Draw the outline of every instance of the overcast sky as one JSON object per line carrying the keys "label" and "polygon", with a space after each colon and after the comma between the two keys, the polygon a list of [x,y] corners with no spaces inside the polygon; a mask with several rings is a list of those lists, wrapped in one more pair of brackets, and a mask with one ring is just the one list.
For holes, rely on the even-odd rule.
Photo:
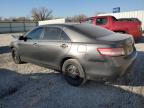
{"label": "overcast sky", "polygon": [[0,0],[0,16],[3,17],[14,17],[27,16],[31,16],[30,12],[32,8],[42,7],[46,7],[53,10],[53,15],[59,17],[63,17],[70,16],[78,14],[85,14],[88,16],[92,16],[96,14],[98,12],[106,12],[104,13],[112,12],[112,9],[115,7],[120,7],[121,9],[121,11],[127,11],[140,10],[144,10],[144,0]]}

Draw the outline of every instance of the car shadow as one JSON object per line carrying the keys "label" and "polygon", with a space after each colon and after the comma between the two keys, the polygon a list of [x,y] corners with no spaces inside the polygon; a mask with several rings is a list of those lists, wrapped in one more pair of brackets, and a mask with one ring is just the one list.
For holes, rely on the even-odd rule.
{"label": "car shadow", "polygon": [[46,107],[55,108],[77,108],[75,107],[82,108],[143,108],[144,106],[144,98],[141,94],[126,90],[116,86],[112,85],[97,83],[90,81],[84,85],[79,87],[74,87],[70,85],[65,81],[60,73],[39,73],[23,75],[11,70],[1,68],[0,71],[0,107],[3,108],[19,108],[20,105],[23,108],[29,107],[34,108]]}
{"label": "car shadow", "polygon": [[21,87],[21,85],[24,84],[22,83],[26,81],[26,77],[13,71],[6,69],[0,68],[0,98],[1,98],[12,93],[16,92],[19,87]]}
{"label": "car shadow", "polygon": [[9,53],[11,51],[9,46],[0,46],[0,54]]}

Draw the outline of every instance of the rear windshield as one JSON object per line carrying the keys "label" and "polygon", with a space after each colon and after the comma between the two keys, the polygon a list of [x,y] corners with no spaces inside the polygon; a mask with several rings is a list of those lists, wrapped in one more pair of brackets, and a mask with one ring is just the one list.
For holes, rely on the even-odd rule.
{"label": "rear windshield", "polygon": [[70,26],[70,30],[71,29],[77,32],[87,36],[94,37],[94,38],[101,37],[113,34],[114,32],[111,31],[103,28],[101,27],[96,26],[91,24],[77,24]]}

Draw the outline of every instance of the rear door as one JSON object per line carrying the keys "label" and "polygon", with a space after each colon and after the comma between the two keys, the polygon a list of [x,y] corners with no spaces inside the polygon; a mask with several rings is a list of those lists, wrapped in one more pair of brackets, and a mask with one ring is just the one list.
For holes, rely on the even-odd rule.
{"label": "rear door", "polygon": [[57,27],[45,27],[45,31],[43,37],[43,41],[42,41],[38,44],[40,44],[40,50],[38,50],[42,53],[40,55],[41,61],[45,64],[46,64],[50,66],[53,66],[55,68],[59,68],[59,63],[63,57],[67,53],[71,46],[71,44],[70,40],[64,32],[63,30]]}

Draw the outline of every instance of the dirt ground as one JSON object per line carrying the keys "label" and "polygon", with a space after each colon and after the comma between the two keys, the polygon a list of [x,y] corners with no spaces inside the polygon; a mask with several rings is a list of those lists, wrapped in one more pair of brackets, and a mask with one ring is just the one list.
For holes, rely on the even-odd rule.
{"label": "dirt ground", "polygon": [[29,63],[16,65],[12,60],[10,50],[8,46],[10,42],[14,40],[9,34],[0,34],[0,108],[144,108],[144,36],[137,44],[136,42],[136,47],[138,52],[138,56],[134,66],[130,68],[128,74],[120,78],[116,81],[112,83],[100,83],[92,81],[89,81],[84,85],[80,87],[74,87],[69,85],[63,78],[61,74],[49,69],[31,64]]}

